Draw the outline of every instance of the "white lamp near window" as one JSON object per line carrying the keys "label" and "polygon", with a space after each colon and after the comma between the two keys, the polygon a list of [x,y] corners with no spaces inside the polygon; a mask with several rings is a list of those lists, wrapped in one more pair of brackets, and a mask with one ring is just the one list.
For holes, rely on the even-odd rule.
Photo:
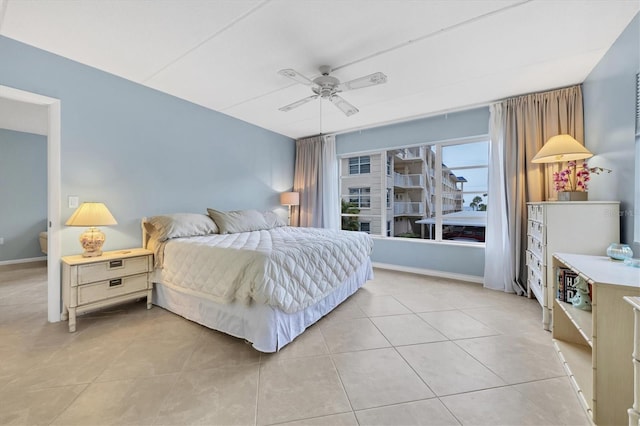
{"label": "white lamp near window", "polygon": [[561,134],[550,138],[532,159],[532,163],[548,163],[579,160],[589,158],[593,156],[591,152],[571,136],[567,134]]}
{"label": "white lamp near window", "polygon": [[299,192],[285,192],[281,194],[280,199],[282,205],[288,206],[288,225],[292,224],[290,220],[291,218],[291,206],[299,206]]}
{"label": "white lamp near window", "polygon": [[117,223],[115,219],[108,209],[105,204],[97,202],[85,202],[79,206],[66,223],[67,226],[80,226],[89,227],[86,231],[82,233],[79,240],[84,250],[82,257],[94,257],[102,255],[102,247],[105,241],[105,234],[95,226],[103,226],[116,225]]}
{"label": "white lamp near window", "polygon": [[[570,135],[566,134],[560,134],[550,138],[538,152],[531,161],[533,163],[543,163],[568,162],[590,158],[594,155],[586,148]],[[569,166],[571,173],[570,180],[572,188],[567,191],[558,191],[558,200],[565,201],[587,201],[587,193],[584,191],[576,191],[575,185],[576,183],[576,164]]]}

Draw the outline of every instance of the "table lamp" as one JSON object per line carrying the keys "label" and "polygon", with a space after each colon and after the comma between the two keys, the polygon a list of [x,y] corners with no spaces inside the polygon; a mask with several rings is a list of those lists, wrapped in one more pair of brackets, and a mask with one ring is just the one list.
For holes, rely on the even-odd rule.
{"label": "table lamp", "polygon": [[589,158],[594,155],[569,134],[562,134],[551,137],[538,152],[532,160],[532,163],[548,163],[568,161],[572,161]]}
{"label": "table lamp", "polygon": [[288,206],[288,225],[290,225],[291,213],[291,206],[299,206],[299,192],[285,192],[281,194],[280,199],[282,205]]}
{"label": "table lamp", "polygon": [[92,202],[85,202],[79,206],[66,223],[67,226],[84,226],[89,227],[86,231],[82,233],[79,239],[84,251],[82,257],[94,257],[102,255],[102,247],[105,241],[105,234],[96,227],[101,226],[116,225],[117,222],[104,203]]}

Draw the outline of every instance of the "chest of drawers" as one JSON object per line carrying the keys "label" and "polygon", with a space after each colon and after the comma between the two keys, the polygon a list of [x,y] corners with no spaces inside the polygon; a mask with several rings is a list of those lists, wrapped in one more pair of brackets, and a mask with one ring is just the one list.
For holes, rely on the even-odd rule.
{"label": "chest of drawers", "polygon": [[99,257],[66,256],[62,258],[62,284],[63,306],[62,320],[69,319],[69,331],[73,333],[76,329],[76,315],[80,313],[143,297],[147,297],[147,308],[151,308],[151,299],[152,285],[149,276],[153,268],[153,253],[147,249],[138,248],[134,249],[105,252]]}
{"label": "chest of drawers", "polygon": [[552,309],[556,293],[552,257],[554,252],[567,252],[594,255],[604,255],[609,244],[613,242],[618,242],[620,233],[619,202],[597,201],[543,202],[527,203],[527,236],[526,247],[527,285],[529,296],[535,296],[542,307],[542,322],[545,330],[551,330]]}

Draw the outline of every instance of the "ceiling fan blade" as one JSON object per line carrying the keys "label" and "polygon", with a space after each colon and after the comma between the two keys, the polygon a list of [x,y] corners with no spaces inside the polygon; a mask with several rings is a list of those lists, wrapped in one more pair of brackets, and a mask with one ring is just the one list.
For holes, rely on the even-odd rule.
{"label": "ceiling fan blade", "polygon": [[377,72],[366,76],[362,77],[351,80],[340,84],[338,87],[339,90],[344,91],[358,89],[375,85],[382,84],[387,82],[387,76],[381,72]]}
{"label": "ceiling fan blade", "polygon": [[309,86],[314,87],[318,85],[303,75],[296,71],[292,69],[283,69],[279,71],[278,70],[278,74],[289,78],[299,83]]}
{"label": "ceiling fan blade", "polygon": [[359,110],[341,97],[337,95],[330,96],[330,101],[340,109],[346,116],[350,116],[359,112]]}
{"label": "ceiling fan blade", "polygon": [[319,95],[313,95],[308,97],[307,97],[290,104],[286,105],[278,109],[281,111],[287,112],[304,104],[319,97]]}

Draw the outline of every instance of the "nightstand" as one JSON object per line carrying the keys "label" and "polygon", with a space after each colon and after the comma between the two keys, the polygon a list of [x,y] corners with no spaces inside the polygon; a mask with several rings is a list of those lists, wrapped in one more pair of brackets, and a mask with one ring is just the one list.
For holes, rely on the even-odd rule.
{"label": "nightstand", "polygon": [[153,252],[142,248],[130,249],[104,252],[102,256],[94,257],[84,257],[80,255],[62,257],[62,287],[63,305],[62,320],[69,319],[69,332],[76,332],[76,315],[80,313],[143,297],[147,297],[147,309],[151,309],[152,291],[152,284],[150,280],[150,274],[153,269]]}

